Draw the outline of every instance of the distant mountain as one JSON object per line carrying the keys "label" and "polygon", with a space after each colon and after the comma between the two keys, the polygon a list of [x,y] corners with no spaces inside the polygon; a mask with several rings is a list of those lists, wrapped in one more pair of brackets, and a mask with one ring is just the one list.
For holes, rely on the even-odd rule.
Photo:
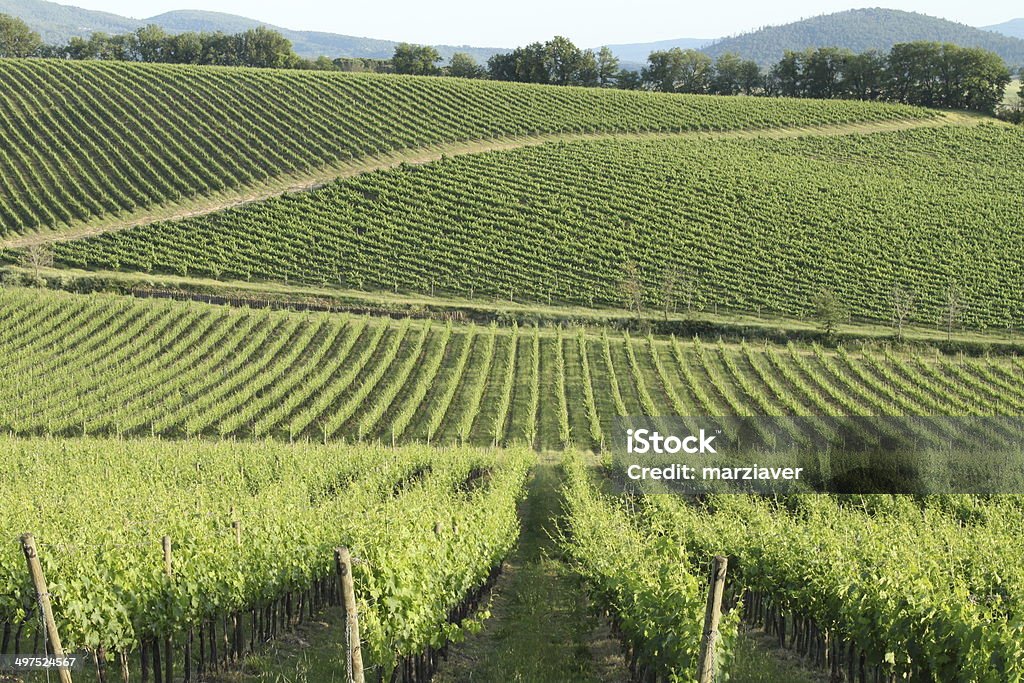
{"label": "distant mountain", "polygon": [[1007,36],[1024,39],[1024,18],[1018,18],[1000,24],[983,27],[984,30],[996,32]]}
{"label": "distant mountain", "polygon": [[73,36],[87,36],[93,32],[104,32],[114,34],[132,31],[143,25],[139,21],[108,13],[82,9],[39,0],[0,0],[0,13],[19,17],[31,26],[48,43],[63,43]]}
{"label": "distant mountain", "polygon": [[[239,16],[199,10],[173,11],[147,19],[139,20],[62,5],[44,0],[0,0],[0,12],[21,18],[40,34],[47,43],[63,44],[75,36],[86,37],[97,30],[113,34],[130,32],[148,24],[155,24],[171,33],[198,31],[236,33],[260,26],[266,26],[280,32],[292,42],[295,52],[301,56],[313,58],[320,56],[341,57],[390,58],[398,42],[320,32],[291,30]],[[483,63],[493,54],[508,51],[501,48],[439,45],[435,46],[446,61],[454,52],[467,52]]]}
{"label": "distant mountain", "polygon": [[773,64],[781,58],[785,50],[800,50],[819,47],[842,47],[858,52],[874,49],[888,51],[894,44],[920,40],[954,43],[961,46],[985,48],[999,54],[1011,66],[1024,65],[1024,40],[974,28],[961,24],[921,14],[894,10],[874,8],[853,10],[816,17],[781,26],[769,27],[750,33],[723,39],[702,49],[714,58],[729,51],[764,65]]}
{"label": "distant mountain", "polygon": [[[314,58],[323,55],[331,57],[344,56],[348,57],[389,58],[393,55],[395,46],[400,42],[320,32],[290,30],[240,16],[200,10],[182,10],[169,12],[144,20],[140,24],[155,24],[172,33],[199,31],[237,33],[264,25],[279,32],[292,41],[295,52],[301,56]],[[508,51],[501,48],[482,48],[467,46],[437,45],[436,49],[446,61],[456,52],[467,52],[482,63],[494,54]]]}
{"label": "distant mountain", "polygon": [[644,43],[618,44],[607,45],[622,63],[645,63],[650,53],[654,51],[667,50],[677,47],[683,49],[698,49],[712,43],[712,39],[680,38],[676,39]]}

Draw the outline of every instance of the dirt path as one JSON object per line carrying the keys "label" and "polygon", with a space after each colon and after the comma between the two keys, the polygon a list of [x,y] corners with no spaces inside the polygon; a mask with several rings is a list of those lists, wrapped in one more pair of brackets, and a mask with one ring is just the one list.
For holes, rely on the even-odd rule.
{"label": "dirt path", "polygon": [[518,547],[504,565],[503,572],[492,592],[491,617],[484,624],[482,631],[450,649],[448,661],[443,663],[434,680],[439,683],[493,682],[596,682],[620,683],[629,679],[618,642],[612,637],[605,623],[595,615],[578,580],[561,558],[553,537],[555,520],[561,511],[559,495],[560,473],[556,458],[542,457],[529,488],[523,512],[523,531]]}
{"label": "dirt path", "polygon": [[976,125],[986,118],[965,114],[948,112],[931,119],[767,129],[712,132],[602,134],[557,134],[495,139],[446,144],[400,151],[385,155],[373,156],[312,170],[307,173],[279,177],[259,185],[191,199],[169,205],[153,207],[69,226],[63,229],[10,237],[0,241],[0,248],[18,248],[39,244],[65,241],[133,228],[155,222],[199,216],[293,192],[312,190],[336,180],[407,164],[425,164],[446,157],[514,149],[554,142],[621,139],[635,140],[684,139],[716,139],[789,138],[810,135],[839,135],[889,132],[934,127]]}

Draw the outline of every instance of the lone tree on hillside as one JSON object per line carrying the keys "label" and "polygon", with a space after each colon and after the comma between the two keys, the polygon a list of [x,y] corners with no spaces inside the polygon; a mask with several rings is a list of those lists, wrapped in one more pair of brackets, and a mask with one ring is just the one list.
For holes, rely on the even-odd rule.
{"label": "lone tree on hillside", "polygon": [[903,341],[904,335],[904,328],[906,324],[910,319],[914,311],[914,307],[915,303],[913,294],[907,290],[898,285],[893,288],[891,295],[891,302],[892,320],[896,335],[897,341]]}
{"label": "lone tree on hillside", "polygon": [[29,246],[22,252],[21,261],[21,266],[32,269],[34,281],[37,283],[41,281],[41,275],[40,271],[53,265],[54,257],[52,249],[47,244],[34,244]]}
{"label": "lone tree on hillside", "polygon": [[820,324],[825,335],[831,337],[835,335],[840,324],[848,318],[848,314],[844,305],[831,289],[822,289],[815,297],[812,303],[815,317]]}
{"label": "lone tree on hillside", "polygon": [[667,264],[663,273],[661,285],[664,317],[667,322],[670,311],[675,312],[676,306],[680,291],[680,286],[683,284],[680,269],[676,266],[672,264]]}
{"label": "lone tree on hillside", "polygon": [[6,14],[0,14],[0,58],[16,58],[33,56],[43,45],[41,38],[22,20]]}
{"label": "lone tree on hillside", "polygon": [[951,284],[946,287],[943,314],[943,319],[946,327],[947,335],[947,342],[951,342],[953,328],[961,322],[962,314],[962,300],[960,288],[955,284]]}
{"label": "lone tree on hillside", "polygon": [[620,281],[620,291],[621,297],[627,309],[636,314],[638,323],[642,320],[644,291],[639,268],[635,261],[629,260],[624,264],[622,277]]}

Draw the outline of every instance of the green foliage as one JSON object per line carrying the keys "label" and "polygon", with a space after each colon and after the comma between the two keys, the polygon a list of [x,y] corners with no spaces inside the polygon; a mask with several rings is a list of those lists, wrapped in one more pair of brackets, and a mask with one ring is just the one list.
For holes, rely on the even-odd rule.
{"label": "green foliage", "polygon": [[481,66],[477,62],[471,55],[464,53],[457,53],[452,56],[447,69],[447,75],[454,77],[475,79],[487,77],[486,70]]}
{"label": "green foliage", "polygon": [[111,295],[84,296],[13,288],[0,290],[0,431],[21,435],[205,437],[283,441],[344,441],[493,445],[527,443],[540,449],[562,449],[569,438],[581,448],[601,448],[617,415],[832,414],[1016,414],[1024,411],[1024,365],[1013,359],[958,359],[925,354],[850,353],[757,344],[709,348],[704,344],[579,331],[576,340],[536,328],[488,329],[328,314],[239,309],[161,300],[140,301]]}
{"label": "green foliage", "polygon": [[1017,497],[933,496],[919,501],[906,496],[793,496],[778,502],[746,495],[714,495],[696,506],[669,495],[647,496],[637,514],[636,526],[662,538],[686,557],[730,556],[729,579],[733,591],[747,590],[761,594],[763,602],[789,615],[813,620],[816,627],[850,646],[856,657],[863,653],[868,672],[877,665],[883,677],[915,680],[992,682],[1018,680],[1023,676],[1021,650],[1024,627],[1019,616],[1024,574],[1019,567],[1003,560],[1021,551],[1018,529],[1024,521],[1024,512]]}
{"label": "green foliage", "polygon": [[[74,37],[64,46],[49,48],[47,56],[76,60],[110,60],[139,62],[277,68],[295,68],[300,66],[300,59],[292,50],[291,42],[279,33],[262,26],[234,34],[199,32],[167,33],[157,25],[150,24],[131,33],[111,35],[100,32],[92,33],[88,39]],[[330,61],[326,60],[320,68],[328,68]],[[314,61],[304,66],[315,66]]]}
{"label": "green foliage", "polygon": [[556,89],[457,79],[418,79],[372,75],[289,71],[200,69],[186,66],[6,59],[0,66],[0,102],[7,113],[4,152],[0,157],[0,236],[81,223],[121,212],[234,190],[371,155],[450,142],[551,133],[587,133],[648,130],[663,131],[774,126],[901,117],[927,117],[927,113],[839,104],[712,101],[647,94]]}
{"label": "green foliage", "polygon": [[642,72],[642,78],[652,89],[662,92],[678,92],[696,94],[708,93],[715,75],[712,59],[705,54],[695,50],[685,50],[674,48],[670,50],[653,52],[648,56],[648,64]]}
{"label": "green foliage", "polygon": [[814,314],[821,326],[824,333],[830,336],[835,334],[839,325],[847,319],[848,315],[842,302],[831,289],[822,289],[815,297],[812,303],[814,308]]}
{"label": "green foliage", "polygon": [[[700,287],[688,288],[684,298],[696,310],[762,311],[812,319],[811,302],[823,287],[838,292],[852,317],[890,323],[893,283],[915,292],[915,324],[942,325],[946,286],[952,279],[963,284],[963,324],[970,328],[1019,328],[1024,322],[1024,304],[1012,294],[1024,287],[1024,267],[1016,256],[1024,251],[1018,156],[1024,133],[1012,127],[938,127],[865,136],[811,136],[800,139],[615,141],[583,142],[453,158],[413,169],[389,171],[346,180],[307,195],[290,196],[205,217],[152,225],[56,246],[58,262],[75,267],[141,269],[148,264],[164,272],[222,273],[224,277],[335,283],[426,293],[433,291],[504,298],[514,289],[517,299],[636,309],[636,297],[623,298],[624,263],[634,261],[644,306],[662,300],[666,268],[699,277]],[[825,121],[847,103],[800,101],[816,107]],[[899,116],[904,110],[861,104],[864,112]]]}
{"label": "green foliage", "polygon": [[815,17],[780,26],[769,27],[735,37],[723,39],[702,49],[713,58],[731,52],[764,66],[770,65],[782,58],[785,50],[800,52],[809,49],[835,47],[857,53],[870,51],[887,52],[896,44],[924,40],[955,44],[964,47],[976,47],[995,52],[1010,65],[1024,64],[1024,41],[918,13],[876,8],[858,9]]}
{"label": "green foliage", "polygon": [[612,63],[614,58],[607,52],[603,55],[599,71],[598,59],[592,50],[581,50],[565,37],[557,36],[544,43],[536,42],[504,54],[497,54],[488,59],[488,73],[493,80],[559,85],[574,85],[591,86],[607,84],[617,65]]}
{"label": "green foliage", "polygon": [[440,75],[442,71],[437,64],[442,58],[434,47],[402,43],[396,46],[391,62],[394,72],[398,74],[428,76]]}
{"label": "green foliage", "polygon": [[[629,500],[602,495],[589,480],[589,474],[577,456],[565,460],[566,482],[563,488],[566,526],[562,540],[563,548],[600,603],[610,611],[614,624],[633,655],[637,669],[661,680],[693,681],[703,628],[707,590],[705,555],[691,554],[646,524],[644,519],[633,511]],[[716,651],[716,672],[728,672],[738,628],[740,611],[734,610],[723,616]]]}
{"label": "green foliage", "polygon": [[5,14],[0,14],[0,58],[16,58],[33,56],[42,47],[42,41],[39,35],[33,31],[26,23],[15,17]]}
{"label": "green foliage", "polygon": [[[380,447],[324,447],[260,443],[69,440],[21,440],[0,438],[0,495],[6,503],[0,511],[0,622],[18,624],[31,589],[16,536],[29,530],[36,536],[65,646],[72,651],[103,646],[110,651],[130,653],[142,640],[162,636],[182,638],[203,622],[260,606],[333,576],[333,549],[344,544],[360,562],[353,568],[365,660],[389,675],[401,658],[443,646],[473,624],[451,625],[447,617],[479,586],[508,553],[520,532],[516,511],[531,458],[523,452],[433,450],[422,446],[393,450]],[[174,579],[165,577],[160,538],[167,535],[173,543]],[[231,524],[240,520],[242,541],[237,545]],[[477,486],[466,484],[482,471],[488,474]]]}

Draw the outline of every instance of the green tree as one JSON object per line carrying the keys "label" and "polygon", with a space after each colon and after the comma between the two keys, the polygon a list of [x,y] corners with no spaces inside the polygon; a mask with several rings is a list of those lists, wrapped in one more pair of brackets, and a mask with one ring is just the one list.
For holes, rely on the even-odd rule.
{"label": "green tree", "polygon": [[847,56],[842,75],[841,90],[845,96],[856,99],[865,100],[875,100],[882,96],[886,78],[886,57],[882,54],[874,50],[863,53]]}
{"label": "green tree", "polygon": [[806,54],[787,50],[781,60],[773,66],[769,73],[768,80],[768,89],[772,95],[787,97],[805,97],[804,70]]}
{"label": "green tree", "polygon": [[644,84],[643,78],[641,72],[627,69],[621,69],[617,74],[615,78],[616,85],[619,89],[628,90],[638,90],[642,88]]}
{"label": "green tree", "polygon": [[280,33],[262,26],[239,33],[240,45],[240,53],[242,64],[246,66],[272,68],[289,68],[295,65],[298,60],[292,49],[292,43]]}
{"label": "green tree", "polygon": [[643,70],[643,80],[650,88],[661,92],[706,93],[711,90],[713,71],[713,62],[709,56],[695,50],[683,50],[678,47],[670,50],[652,52],[648,58],[648,64]]}
{"label": "green tree", "polygon": [[580,84],[582,70],[584,66],[584,53],[567,38],[561,36],[557,36],[545,44],[545,66],[549,74],[549,82],[558,85],[571,85]]}
{"label": "green tree", "polygon": [[597,79],[599,87],[613,87],[616,83],[617,76],[619,72],[619,60],[607,46],[601,47],[596,56]]}
{"label": "green tree", "polygon": [[0,14],[0,58],[16,58],[33,56],[42,46],[42,41],[39,35],[35,32],[22,20],[6,14]]}
{"label": "green tree", "polygon": [[448,75],[454,77],[474,79],[483,78],[486,76],[486,72],[471,55],[459,52],[454,54],[451,58],[448,68]]}
{"label": "green tree", "polygon": [[132,49],[134,58],[143,62],[169,62],[171,42],[169,35],[159,26],[150,24],[135,31]]}
{"label": "green tree", "polygon": [[839,325],[848,318],[848,314],[841,300],[831,290],[823,289],[817,294],[812,302],[815,319],[820,323],[822,330],[827,336],[834,336],[838,330]]}
{"label": "green tree", "polygon": [[431,46],[417,45],[406,43],[400,43],[395,49],[392,61],[394,72],[399,74],[416,75],[441,75],[441,70],[437,63],[441,61],[441,55]]}
{"label": "green tree", "polygon": [[733,53],[727,53],[720,56],[715,62],[712,80],[711,92],[723,95],[737,95],[741,93],[750,94],[757,88],[760,80],[760,70],[755,62],[745,60]]}
{"label": "green tree", "polygon": [[820,48],[808,52],[804,58],[804,88],[805,96],[814,98],[831,99],[838,97],[841,93],[842,75],[849,58],[853,56],[852,52],[835,48]]}
{"label": "green tree", "polygon": [[644,288],[639,267],[635,261],[629,259],[623,266],[622,276],[619,283],[620,295],[623,303],[629,311],[635,313],[638,323],[643,320]]}

